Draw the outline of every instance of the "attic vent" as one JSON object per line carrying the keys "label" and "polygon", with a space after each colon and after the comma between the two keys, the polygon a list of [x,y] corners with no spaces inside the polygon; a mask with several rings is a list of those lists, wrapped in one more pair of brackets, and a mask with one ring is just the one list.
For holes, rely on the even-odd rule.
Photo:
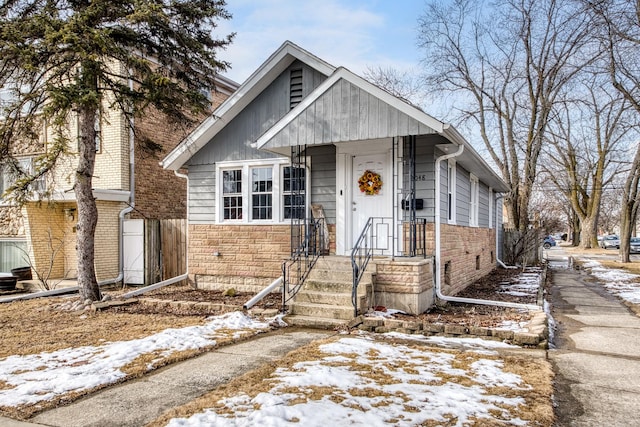
{"label": "attic vent", "polygon": [[292,69],[290,72],[290,109],[292,109],[301,102],[303,95],[303,72],[301,68],[299,69]]}

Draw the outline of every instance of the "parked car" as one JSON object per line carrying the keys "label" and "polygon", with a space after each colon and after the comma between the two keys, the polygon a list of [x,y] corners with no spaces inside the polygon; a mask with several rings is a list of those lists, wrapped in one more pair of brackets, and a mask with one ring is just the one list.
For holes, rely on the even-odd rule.
{"label": "parked car", "polygon": [[601,247],[605,249],[616,248],[614,249],[619,249],[620,245],[620,241],[618,236],[616,235],[606,235],[608,236],[604,236],[603,240],[601,242]]}
{"label": "parked car", "polygon": [[546,236],[543,241],[543,247],[544,249],[548,249],[552,247],[556,246],[556,242],[554,238],[553,237],[549,235],[550,236]]}
{"label": "parked car", "polygon": [[630,242],[630,251],[628,251],[632,254],[639,254],[640,252],[640,237],[631,237]]}

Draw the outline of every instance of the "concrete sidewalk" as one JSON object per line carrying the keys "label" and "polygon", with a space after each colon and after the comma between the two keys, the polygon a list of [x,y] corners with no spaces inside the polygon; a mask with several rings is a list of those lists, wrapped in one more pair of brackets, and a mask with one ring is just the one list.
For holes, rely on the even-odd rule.
{"label": "concrete sidewalk", "polygon": [[287,328],[255,337],[247,341],[219,348],[199,356],[161,369],[138,380],[129,381],[90,395],[69,405],[43,412],[26,423],[0,417],[0,427],[50,426],[69,427],[127,427],[142,426],[153,420],[169,409],[185,404],[222,384],[265,363],[281,358],[289,352],[314,340],[324,338],[334,333],[329,331]]}
{"label": "concrete sidewalk", "polygon": [[551,292],[552,314],[558,326],[554,340],[555,348],[549,351],[549,357],[556,370],[555,397],[557,408],[557,426],[640,426],[640,318],[631,313],[619,300],[604,290],[601,285],[587,280],[589,276],[584,273],[566,268],[566,255],[561,251],[547,251],[553,272],[553,284]]}

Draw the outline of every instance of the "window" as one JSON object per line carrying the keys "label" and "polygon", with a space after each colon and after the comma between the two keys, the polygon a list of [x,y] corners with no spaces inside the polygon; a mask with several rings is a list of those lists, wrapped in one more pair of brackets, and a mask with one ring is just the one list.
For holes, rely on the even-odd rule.
{"label": "window", "polygon": [[223,216],[225,220],[237,220],[242,219],[243,208],[242,197],[242,169],[235,169],[233,170],[226,170],[222,172],[223,182]]}
{"label": "window", "polygon": [[273,207],[272,203],[273,179],[273,168],[259,167],[261,168],[252,168],[251,172],[252,188],[251,193],[252,215],[252,219],[257,220],[265,220],[272,219],[272,213]]}
{"label": "window", "polygon": [[235,162],[224,162],[217,165],[218,183],[217,191],[219,208],[216,215],[219,222],[232,221],[243,223],[268,222],[283,222],[296,218],[304,218],[307,207],[307,188],[306,169],[288,166],[288,159],[277,159],[267,163],[263,161]]}
{"label": "window", "polygon": [[471,175],[470,178],[470,190],[469,223],[470,226],[478,226],[479,195],[479,184],[478,180],[475,176]]}
{"label": "window", "polygon": [[26,240],[18,239],[0,239],[0,272],[8,272],[12,269],[30,265],[27,253],[27,245]]}
{"label": "window", "polygon": [[305,211],[306,191],[306,176],[304,168],[296,168],[289,166],[283,167],[283,207],[284,219],[300,219],[304,218]]}
{"label": "window", "polygon": [[448,164],[447,197],[448,223],[455,224],[456,198],[455,188],[456,184],[456,166],[455,161],[449,159]]}
{"label": "window", "polygon": [[[18,166],[20,172],[11,170],[8,165],[0,166],[0,198],[8,188],[12,186],[16,179],[25,176],[31,176],[35,173],[34,158],[30,157],[26,157],[18,160]],[[30,185],[31,190],[38,193],[44,192],[46,188],[45,179],[44,175],[33,180]]]}

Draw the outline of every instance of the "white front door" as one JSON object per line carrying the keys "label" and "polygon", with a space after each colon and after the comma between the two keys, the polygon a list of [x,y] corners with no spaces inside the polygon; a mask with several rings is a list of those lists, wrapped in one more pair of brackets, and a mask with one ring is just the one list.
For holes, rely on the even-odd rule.
{"label": "white front door", "polygon": [[391,219],[392,205],[392,180],[387,153],[360,155],[353,156],[352,163],[352,185],[351,220],[352,240],[351,247],[353,247],[370,217],[384,217],[383,221],[377,220],[374,224],[377,241],[374,248],[386,252],[392,250],[391,233],[392,223]]}

